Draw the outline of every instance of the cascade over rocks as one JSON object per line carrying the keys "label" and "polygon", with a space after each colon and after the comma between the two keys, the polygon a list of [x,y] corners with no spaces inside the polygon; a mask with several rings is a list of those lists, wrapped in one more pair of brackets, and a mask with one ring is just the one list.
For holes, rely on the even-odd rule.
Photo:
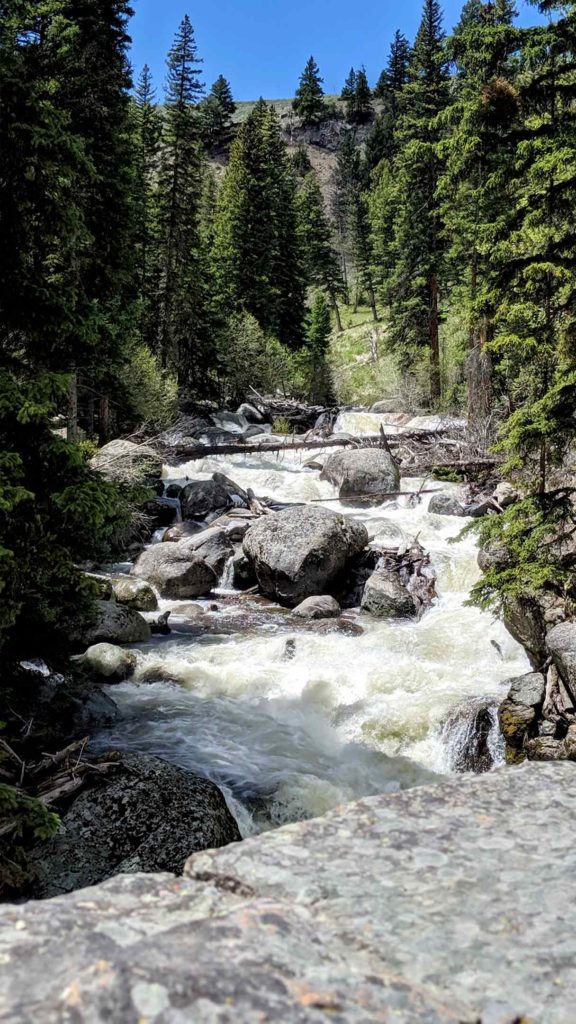
{"label": "cascade over rocks", "polygon": [[219,789],[210,781],[154,757],[122,753],[111,774],[107,774],[92,788],[83,790],[62,817],[62,824],[56,835],[40,844],[30,853],[29,862],[36,879],[32,887],[35,898],[47,898],[98,883],[118,873],[166,871],[181,873],[187,858],[192,851],[218,847],[240,840],[238,828]]}
{"label": "cascade over rocks", "polygon": [[284,603],[295,606],[308,597],[326,592],[351,560],[368,545],[368,534],[364,525],[331,510],[312,506],[298,506],[285,509],[277,513],[264,516],[255,522],[246,533],[243,543],[243,551],[253,565],[260,589],[266,595]]}
{"label": "cascade over rocks", "polygon": [[198,553],[194,546],[196,536],[178,542],[152,545],[143,551],[132,568],[133,574],[154,584],[163,598],[177,599],[198,597],[207,595],[217,583],[217,574],[204,558]]}
{"label": "cascade over rocks", "polygon": [[[576,810],[575,766],[531,764],[371,798],[329,812],[323,818],[294,824],[223,849],[197,853],[186,863],[185,876],[124,874],[91,889],[53,900],[0,907],[0,997],[6,1021],[56,1022],[74,1018],[75,1024],[146,1019],[151,1024],[174,1022],[254,1024],[259,1019],[287,1024],[316,1024],[331,1019],[349,1024],[470,1024],[530,1021],[564,1024],[573,1018],[576,963],[572,907],[576,899],[576,849],[573,826]],[[170,844],[170,830],[161,835]]]}
{"label": "cascade over rocks", "polygon": [[498,731],[498,708],[493,699],[489,698],[471,698],[451,712],[442,728],[442,736],[448,750],[451,769],[456,772],[472,772],[480,774],[493,768],[495,761],[494,750],[495,744],[493,738]]}
{"label": "cascade over rocks", "polygon": [[378,505],[382,503],[384,495],[398,491],[400,486],[400,471],[389,452],[381,448],[361,448],[337,452],[329,456],[324,463],[320,479],[327,480],[339,489],[339,496],[341,501],[359,505]]}

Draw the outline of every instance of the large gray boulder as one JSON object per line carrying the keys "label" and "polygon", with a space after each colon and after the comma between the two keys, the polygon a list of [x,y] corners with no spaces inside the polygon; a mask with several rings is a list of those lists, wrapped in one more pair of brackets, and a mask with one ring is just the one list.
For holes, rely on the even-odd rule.
{"label": "large gray boulder", "polygon": [[114,481],[135,481],[145,479],[160,479],[162,472],[163,464],[162,459],[155,450],[146,445],[139,445],[124,439],[116,439],[103,446],[91,459],[91,467],[97,470],[108,479]]}
{"label": "large gray boulder", "polygon": [[378,568],[368,579],[365,586],[361,604],[362,610],[378,617],[410,617],[416,615],[416,608],[413,598],[400,579],[397,573]]}
{"label": "large gray boulder", "polygon": [[214,473],[211,479],[194,481],[186,485],[183,489],[180,496],[182,512],[184,519],[196,520],[210,518],[221,514],[230,508],[246,506],[249,501],[247,493],[233,481],[222,473]]}
{"label": "large gray boulder", "polygon": [[284,603],[295,606],[308,597],[326,592],[349,562],[367,546],[369,537],[364,525],[331,510],[312,506],[297,506],[272,515],[263,516],[250,527],[243,541],[243,551],[253,564],[258,583],[263,593]]}
{"label": "large gray boulder", "polygon": [[429,503],[428,512],[435,514],[449,516],[456,516],[460,517],[465,515],[464,507],[455,494],[443,492],[432,495]]}
{"label": "large gray boulder", "polygon": [[97,601],[97,617],[92,627],[82,638],[85,644],[89,646],[100,643],[123,644],[144,642],[150,639],[151,635],[150,627],[144,618],[136,610],[112,601]]}
{"label": "large gray boulder", "polygon": [[182,871],[187,858],[193,851],[222,846],[240,839],[238,828],[219,789],[211,782],[154,757],[123,753],[112,770],[98,779],[96,787],[82,791],[62,818],[62,823],[56,835],[35,848],[29,863],[36,878],[32,889],[37,897],[46,898],[97,883],[116,874],[126,872]]}
{"label": "large gray boulder", "polygon": [[92,676],[109,683],[121,682],[130,677],[134,672],[136,665],[136,657],[133,652],[129,651],[110,643],[99,643],[90,647],[78,660],[81,665]]}
{"label": "large gray boulder", "polygon": [[564,622],[557,625],[546,634],[546,646],[572,698],[576,700],[576,622]]}
{"label": "large gray boulder", "polygon": [[234,547],[225,530],[218,527],[212,527],[189,539],[187,543],[189,550],[194,552],[208,564],[218,578],[221,574],[225,565],[234,552]]}
{"label": "large gray boulder", "polygon": [[126,874],[89,890],[49,901],[0,907],[0,999],[6,1022],[98,1024],[104,1021],[196,1024],[274,1022],[285,1024],[386,1024],[510,1024],[514,1021],[567,1024],[573,1020],[576,989],[576,939],[572,909],[576,900],[576,765],[527,764],[368,799],[332,811],[323,818],[291,825],[223,849],[198,853],[189,860],[184,876]]}
{"label": "large gray boulder", "polygon": [[146,581],[123,576],[112,579],[112,589],[116,602],[141,612],[148,612],[156,610],[159,604],[153,589]]}
{"label": "large gray boulder", "polygon": [[369,505],[380,505],[387,494],[398,492],[400,484],[400,470],[389,453],[379,448],[361,448],[338,452],[328,457],[324,464],[321,477],[339,488],[339,496],[341,500],[356,504]]}
{"label": "large gray boulder", "polygon": [[163,598],[175,599],[200,597],[207,595],[217,583],[218,576],[211,567],[192,546],[196,538],[192,538],[173,543],[151,545],[141,553],[132,570],[133,574],[154,584]]}
{"label": "large gray boulder", "polygon": [[340,616],[342,610],[339,604],[334,597],[327,595],[321,595],[308,597],[294,609],[294,615],[304,619],[312,619],[310,620],[333,618]]}

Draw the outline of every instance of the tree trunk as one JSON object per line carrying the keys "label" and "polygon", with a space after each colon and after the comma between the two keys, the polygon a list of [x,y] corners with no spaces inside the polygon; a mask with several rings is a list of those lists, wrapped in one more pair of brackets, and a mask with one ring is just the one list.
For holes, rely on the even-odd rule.
{"label": "tree trunk", "polygon": [[102,446],[108,440],[109,434],[109,421],[110,417],[109,412],[109,401],[107,397],[101,397],[99,403],[99,417],[98,432],[99,442]]}
{"label": "tree trunk", "polygon": [[441,397],[440,353],[439,332],[438,289],[437,275],[433,273],[429,281],[430,301],[430,392],[432,406],[436,405]]}
{"label": "tree trunk", "polygon": [[338,303],[335,296],[333,292],[330,292],[329,295],[330,304],[335,317],[338,332],[341,333],[343,332],[343,327],[339,308]]}
{"label": "tree trunk", "polygon": [[487,348],[489,337],[489,321],[485,315],[479,324],[475,325],[471,331],[470,348],[467,367],[468,389],[468,417],[470,423],[479,425],[488,421],[491,411],[492,385],[492,371],[491,358]]}
{"label": "tree trunk", "polygon": [[74,371],[71,375],[68,392],[67,434],[67,440],[72,442],[77,439],[78,427],[78,384],[77,373]]}

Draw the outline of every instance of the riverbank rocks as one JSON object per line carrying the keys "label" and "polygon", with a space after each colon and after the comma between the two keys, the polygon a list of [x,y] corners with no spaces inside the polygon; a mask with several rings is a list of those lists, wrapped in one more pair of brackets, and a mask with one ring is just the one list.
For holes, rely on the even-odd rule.
{"label": "riverbank rocks", "polygon": [[112,579],[112,589],[116,602],[141,612],[155,611],[158,606],[157,598],[151,586],[145,580],[138,580],[125,576]]}
{"label": "riverbank rocks", "polygon": [[144,618],[132,608],[121,605],[113,601],[98,601],[96,619],[90,630],[82,639],[89,646],[99,643],[124,644],[144,642],[150,639],[151,635],[150,627]]}
{"label": "riverbank rocks", "polygon": [[378,569],[368,578],[365,585],[361,603],[362,610],[375,616],[384,618],[390,617],[401,618],[414,616],[416,612],[416,607],[413,599],[396,572]]}
{"label": "riverbank rocks", "polygon": [[455,494],[445,492],[441,492],[433,495],[430,500],[428,510],[430,513],[447,516],[455,516],[460,517],[465,515],[464,505],[460,502]]}
{"label": "riverbank rocks", "polygon": [[449,758],[450,768],[456,772],[472,772],[480,774],[493,768],[496,752],[500,761],[502,750],[502,740],[498,728],[498,706],[492,697],[472,697],[451,711],[442,728],[442,737]]}
{"label": "riverbank rocks", "polygon": [[136,658],[134,653],[109,643],[99,643],[88,648],[84,655],[79,658],[79,663],[90,675],[110,683],[120,682],[130,677],[134,672],[136,665]]}
{"label": "riverbank rocks", "polygon": [[576,622],[564,622],[557,625],[546,634],[546,646],[573,700],[576,701]]}
{"label": "riverbank rocks", "polygon": [[217,527],[212,527],[196,535],[187,542],[188,548],[202,558],[219,578],[226,563],[234,552],[233,544],[228,537],[225,530]]}
{"label": "riverbank rocks", "polygon": [[338,452],[329,456],[324,463],[320,478],[328,481],[338,488],[340,500],[360,505],[381,505],[385,495],[399,491],[400,484],[400,474],[398,466],[388,452],[379,448],[360,448]]}
{"label": "riverbank rocks", "polygon": [[47,898],[97,883],[116,874],[125,872],[182,871],[187,858],[193,851],[224,846],[240,839],[238,828],[219,789],[211,782],[154,757],[132,754],[122,754],[110,772],[103,776],[93,788],[83,790],[62,817],[62,823],[56,835],[33,849],[29,862],[36,879],[32,891],[37,898]]}
{"label": "riverbank rocks", "polygon": [[326,592],[351,560],[368,545],[368,534],[364,525],[331,510],[312,506],[297,506],[261,517],[250,527],[243,541],[243,551],[253,565],[260,589],[265,595],[292,606],[300,604],[305,598]]}
{"label": "riverbank rocks", "polygon": [[546,678],[541,672],[532,672],[511,680],[508,695],[499,707],[499,722],[506,746],[506,759],[509,764],[518,763],[526,758],[525,744],[527,740],[537,734],[538,718],[544,703],[546,691]]}
{"label": "riverbank rocks", "polygon": [[339,617],[342,611],[339,604],[333,597],[326,595],[321,596],[312,596],[306,599],[295,608],[293,614],[304,619],[327,619]]}
{"label": "riverbank rocks", "polygon": [[100,1021],[213,1024],[253,1024],[258,1020],[283,1024],[320,1024],[331,1019],[340,1024],[520,1024],[568,1024],[573,1020],[576,985],[576,945],[572,908],[576,899],[576,852],[573,823],[576,813],[576,765],[527,764],[474,777],[461,777],[399,793],[377,796],[333,810],[320,819],[289,825],[224,849],[197,853],[187,864],[184,876],[124,874],[91,889],[53,900],[0,907],[0,1001],[6,1022],[95,1024]]}
{"label": "riverbank rocks", "polygon": [[170,599],[193,598],[207,595],[217,583],[217,575],[192,545],[197,538],[196,537],[178,542],[152,545],[143,551],[133,567],[132,572],[136,577],[147,580],[155,586],[162,597]]}
{"label": "riverbank rocks", "polygon": [[163,464],[161,456],[152,448],[146,445],[139,445],[124,439],[116,439],[103,446],[91,459],[91,467],[101,473],[109,480],[133,482],[140,480],[160,480],[162,472]]}

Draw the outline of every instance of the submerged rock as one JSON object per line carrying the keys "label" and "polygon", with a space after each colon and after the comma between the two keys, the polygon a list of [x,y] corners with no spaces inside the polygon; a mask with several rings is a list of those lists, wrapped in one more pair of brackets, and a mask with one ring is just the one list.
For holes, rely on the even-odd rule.
{"label": "submerged rock", "polygon": [[330,510],[312,506],[298,506],[262,517],[251,526],[244,539],[243,550],[252,563],[261,590],[266,595],[293,606],[310,596],[327,591],[352,558],[368,544],[368,534],[364,525]]}
{"label": "submerged rock", "polygon": [[207,595],[217,583],[217,575],[208,563],[197,552],[193,546],[195,538],[178,542],[153,545],[144,550],[133,567],[132,572],[138,577],[149,581],[155,585],[162,597],[171,599],[192,598]]}
{"label": "submerged rock", "polygon": [[114,601],[97,601],[97,618],[89,631],[82,639],[88,646],[102,642],[113,644],[123,644],[144,642],[150,639],[151,633],[148,623],[135,609],[118,604]]}
{"label": "submerged rock", "polygon": [[576,767],[566,764],[531,764],[371,798],[223,849],[198,853],[186,865],[185,876],[124,874],[92,889],[47,902],[0,907],[0,998],[6,1021],[57,1022],[135,1021],[254,1024],[257,1020],[287,1024],[318,1024],[331,1020],[349,1024],[499,1024],[528,1021],[562,1024],[572,1021],[576,974],[576,954],[572,909],[576,896],[576,852],[573,823],[576,812]]}
{"label": "submerged rock", "polygon": [[334,453],[325,460],[320,478],[328,481],[339,488],[339,496],[341,500],[364,505],[380,505],[387,494],[398,492],[400,484],[400,474],[398,466],[387,451],[380,448],[361,448]]}
{"label": "submerged rock", "polygon": [[454,494],[442,492],[432,495],[430,501],[428,511],[435,514],[449,516],[465,516],[464,506]]}
{"label": "submerged rock", "polygon": [[110,683],[123,681],[133,674],[136,664],[136,658],[133,652],[127,651],[115,645],[108,643],[100,643],[90,647],[78,661],[90,674]]}
{"label": "submerged rock", "polygon": [[219,789],[211,782],[154,757],[123,753],[110,773],[102,776],[94,787],[81,792],[63,816],[60,828],[55,836],[37,846],[28,859],[36,880],[33,884],[33,896],[47,898],[98,883],[118,873],[166,871],[180,873],[192,851],[223,846],[240,839],[238,828]]}
{"label": "submerged rock", "polygon": [[306,599],[295,608],[293,614],[306,619],[319,619],[334,618],[340,616],[341,610],[339,603],[331,596],[326,595],[322,596],[312,596]]}
{"label": "submerged rock", "polygon": [[396,572],[390,572],[383,569],[377,569],[367,580],[364,589],[361,605],[362,610],[378,617],[410,617],[415,615],[417,610],[413,599]]}

